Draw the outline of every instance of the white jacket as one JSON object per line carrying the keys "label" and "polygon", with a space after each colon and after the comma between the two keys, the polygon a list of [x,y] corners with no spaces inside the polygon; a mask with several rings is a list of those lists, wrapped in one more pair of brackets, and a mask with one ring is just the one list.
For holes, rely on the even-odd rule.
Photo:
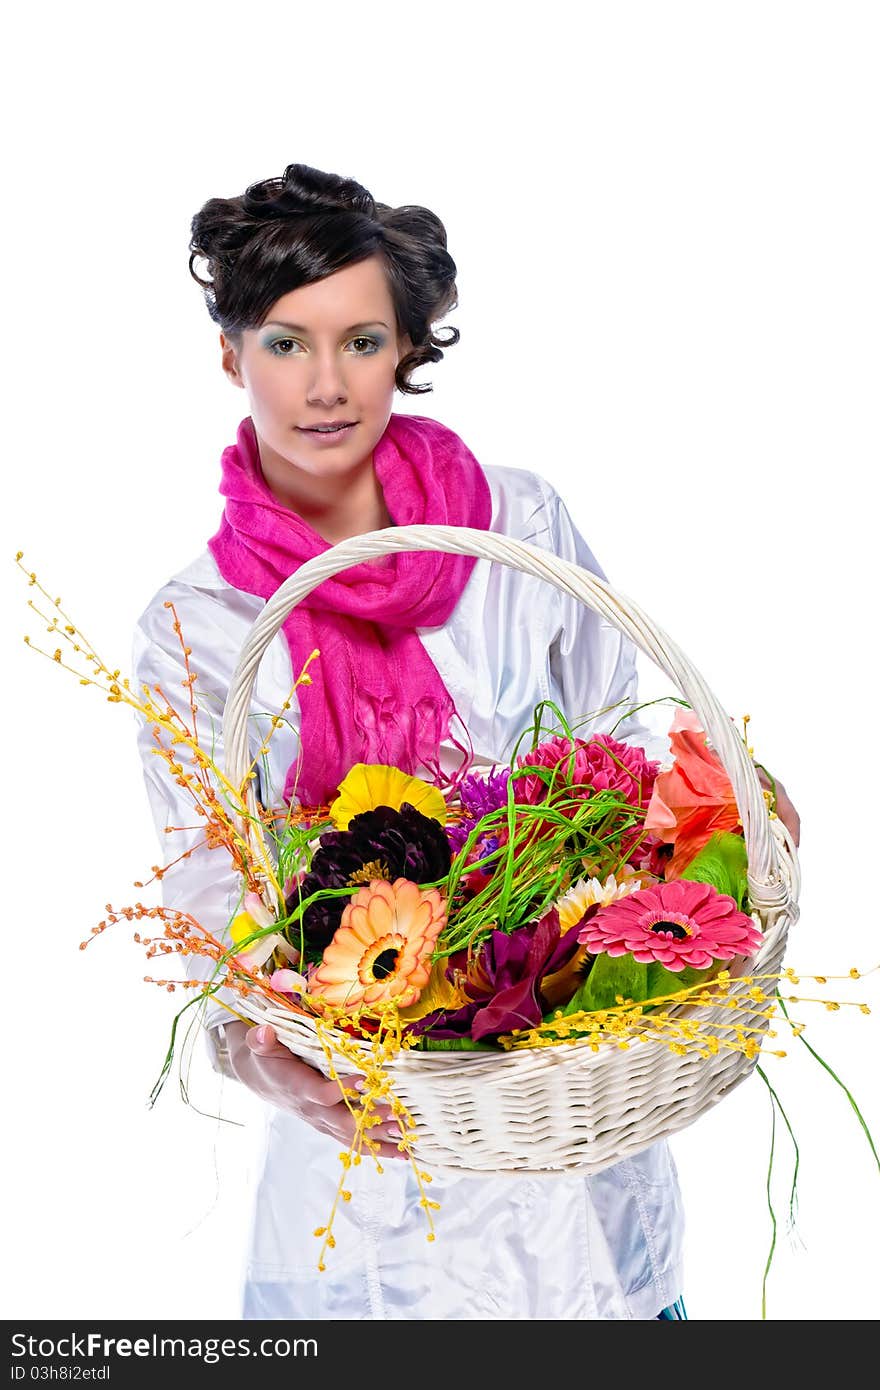
{"label": "white jacket", "polygon": [[[339,1177],[339,1143],[287,1113],[267,1105],[264,1159],[256,1190],[243,1308],[245,1318],[651,1319],[682,1293],[683,1216],[675,1166],[665,1140],[593,1177],[433,1179],[430,1196],[442,1204],[436,1216],[437,1239],[431,1245],[410,1164],[387,1162],[381,1175],[366,1161],[352,1176],[353,1199],[336,1211],[336,1245],[319,1275],[314,1230],[328,1216]],[[418,632],[471,736],[476,766],[507,763],[539,700],[552,698],[571,721],[622,700],[636,702],[635,651],[630,641],[596,614],[548,583],[499,563],[479,559],[447,624]],[[173,601],[194,670],[200,742],[222,767],[221,727],[224,702],[239,651],[265,600],[229,587],[208,550],[159,589],[138,620],[134,636],[133,677],[138,684],[159,685],[171,703],[189,717],[185,662],[166,601]],[[484,469],[492,491],[491,529],[526,540],[606,577],[551,484],[532,471],[490,465]],[[164,905],[185,910],[220,938],[240,901],[240,886],[224,851],[201,848],[169,869],[163,880]],[[175,859],[201,838],[191,804],[155,754],[151,731],[142,721],[138,736],[150,802],[166,862]],[[254,754],[294,683],[289,651],[280,631],[260,662],[252,704]],[[298,753],[296,696],[287,723],[274,732],[259,777],[263,804],[279,804],[288,767]],[[669,746],[633,718],[615,730],[663,758]],[[206,1019],[215,1068],[226,1070],[222,1033],[223,1009],[210,1004]],[[459,766],[460,752],[444,746],[440,761],[447,772]],[[586,733],[613,727],[621,709],[586,726]],[[210,965],[192,957],[188,968],[205,978]],[[165,826],[194,827],[166,836]]]}

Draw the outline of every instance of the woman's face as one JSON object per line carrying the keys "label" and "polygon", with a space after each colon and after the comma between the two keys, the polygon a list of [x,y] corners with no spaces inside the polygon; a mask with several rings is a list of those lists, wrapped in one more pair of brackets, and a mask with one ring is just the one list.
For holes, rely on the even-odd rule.
{"label": "woman's face", "polygon": [[[411,345],[405,336],[398,336],[394,309],[381,258],[374,255],[278,298],[260,328],[244,331],[241,350],[237,353],[221,332],[223,369],[232,381],[247,391],[266,482],[282,500],[302,494],[303,488],[331,495],[368,461],[392,414],[395,368]],[[314,427],[337,420],[351,423],[338,433],[317,433]]]}

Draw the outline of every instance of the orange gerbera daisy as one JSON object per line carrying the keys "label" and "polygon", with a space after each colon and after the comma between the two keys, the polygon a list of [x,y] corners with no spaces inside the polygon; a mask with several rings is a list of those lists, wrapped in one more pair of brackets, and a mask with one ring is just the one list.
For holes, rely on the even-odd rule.
{"label": "orange gerbera daisy", "polygon": [[430,959],[438,936],[446,921],[446,899],[438,889],[423,891],[418,884],[400,876],[392,882],[375,878],[358,891],[344,909],[339,926],[323,953],[321,964],[308,980],[308,994],[335,1006],[351,1009],[360,1004],[379,1005],[395,1001],[402,1009],[414,1003],[430,978]]}

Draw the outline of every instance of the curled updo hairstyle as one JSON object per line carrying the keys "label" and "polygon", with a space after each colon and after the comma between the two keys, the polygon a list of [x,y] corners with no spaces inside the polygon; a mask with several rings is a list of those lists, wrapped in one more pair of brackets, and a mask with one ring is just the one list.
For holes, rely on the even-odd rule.
{"label": "curled updo hairstyle", "polygon": [[[238,351],[244,330],[260,326],[279,297],[375,254],[383,259],[400,334],[406,333],[414,347],[397,364],[394,386],[403,393],[418,394],[434,389],[430,384],[412,385],[409,377],[422,364],[442,360],[443,350],[459,341],[459,330],[449,326],[443,339],[433,333],[433,324],[457,305],[456,266],[447,249],[446,231],[440,219],[425,206],[407,205],[395,208],[376,201],[359,182],[298,163],[287,165],[282,176],[251,184],[240,197],[209,199],[192,219],[189,266],[191,276],[202,288],[209,313]],[[200,277],[192,267],[197,258],[207,259],[207,280]]]}

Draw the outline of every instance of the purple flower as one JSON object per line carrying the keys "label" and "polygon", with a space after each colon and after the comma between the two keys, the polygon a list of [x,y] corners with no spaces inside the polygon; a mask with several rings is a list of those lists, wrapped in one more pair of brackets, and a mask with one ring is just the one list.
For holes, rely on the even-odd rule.
{"label": "purple flower", "polygon": [[578,922],[561,935],[558,912],[554,906],[540,920],[516,929],[509,933],[494,929],[468,962],[466,950],[450,957],[446,975],[452,980],[458,975],[461,988],[471,1001],[457,1010],[446,1013],[435,1012],[414,1023],[411,1030],[418,1033],[428,1032],[437,1039],[469,1036],[475,1041],[539,1023],[548,1006],[540,993],[541,980],[562,968],[578,947],[578,933],[583,924]]}
{"label": "purple flower", "polygon": [[507,803],[507,786],[510,774],[510,768],[505,768],[500,771],[484,777],[477,774],[472,774],[465,778],[460,787],[460,798],[463,806],[476,821],[483,816]]}
{"label": "purple flower", "polygon": [[[510,774],[510,768],[504,768],[499,772],[486,776],[471,774],[463,779],[459,789],[461,805],[468,814],[463,821],[456,825],[448,827],[446,831],[453,854],[458,854],[478,820],[507,804],[507,786]],[[497,847],[497,839],[489,848],[485,848],[488,837],[482,837],[478,843],[484,846],[477,858]]]}

